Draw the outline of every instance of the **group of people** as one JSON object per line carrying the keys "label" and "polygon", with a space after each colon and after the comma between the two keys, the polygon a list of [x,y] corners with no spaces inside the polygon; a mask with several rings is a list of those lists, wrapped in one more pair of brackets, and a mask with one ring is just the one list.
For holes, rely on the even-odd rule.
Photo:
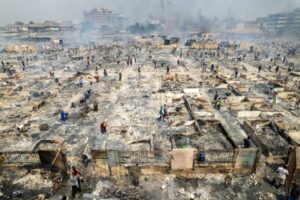
{"label": "group of people", "polygon": [[[75,198],[78,193],[81,193],[81,184],[83,181],[81,174],[75,167],[72,167],[72,171],[70,180],[72,187],[72,198]],[[286,167],[279,167],[277,170],[278,176],[274,178],[273,183],[277,188],[285,184],[286,177],[289,173]],[[169,121],[169,116],[168,109],[166,104],[165,104],[159,108],[159,121]],[[216,91],[213,98],[213,104],[216,109],[220,110],[222,102],[220,97],[217,91]],[[107,120],[100,123],[100,130],[101,134],[107,134],[108,124]],[[204,163],[206,158],[206,154],[203,150],[197,154],[197,162]],[[69,113],[62,111],[60,113],[60,120],[65,121],[69,118]],[[251,148],[251,140],[248,136],[244,141],[243,148]],[[83,155],[83,162],[86,167],[91,161],[91,158],[87,155]],[[238,68],[234,68],[234,77],[237,78],[239,73]],[[87,99],[90,98],[90,90],[84,93],[84,97]],[[93,105],[95,111],[98,111],[98,103],[94,100]],[[127,63],[128,66],[132,66],[133,58],[128,58]],[[87,65],[88,69],[90,65],[90,61],[94,63],[94,58],[90,59],[88,56]],[[84,83],[82,76],[79,81],[79,87],[83,87]],[[211,64],[211,70],[213,73],[218,66]],[[141,67],[138,67],[137,70],[139,79],[141,77]],[[296,102],[295,107],[299,108],[300,98],[298,98]],[[104,68],[103,73],[104,77],[108,76],[107,70]],[[118,72],[120,82],[122,79],[122,72]],[[272,104],[276,105],[276,94],[273,98],[273,102]],[[262,66],[258,66],[258,73],[260,73],[262,69]],[[170,70],[169,66],[167,66],[167,74],[169,74]],[[176,64],[181,65],[181,61],[178,59]],[[153,60],[154,65],[156,66],[157,62]],[[279,71],[279,67],[276,67],[276,72]],[[22,60],[23,67],[25,67],[24,61]],[[95,79],[99,81],[99,76]],[[3,67],[4,65],[3,61],[2,63]]]}

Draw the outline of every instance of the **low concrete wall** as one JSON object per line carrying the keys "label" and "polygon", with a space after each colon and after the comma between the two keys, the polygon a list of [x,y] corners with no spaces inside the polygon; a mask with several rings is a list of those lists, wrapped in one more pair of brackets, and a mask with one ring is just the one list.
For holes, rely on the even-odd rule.
{"label": "low concrete wall", "polygon": [[236,160],[234,168],[236,169],[234,170],[248,170],[254,172],[255,172],[256,168],[256,165],[260,155],[259,154],[259,150],[257,149],[251,148],[247,148],[249,149],[238,149],[237,154]]}
{"label": "low concrete wall", "polygon": [[178,167],[176,163],[176,167],[171,167],[175,163],[171,159],[169,164],[165,164],[161,163],[161,165],[156,163],[156,166],[150,163],[140,163],[136,160],[137,164],[131,163],[128,164],[124,163],[116,163],[112,166],[109,165],[107,154],[108,150],[92,151],[93,162],[96,174],[100,176],[123,176],[129,174],[129,169],[136,166],[139,170],[141,175],[158,175],[167,174],[186,175],[208,173],[226,173],[231,172],[235,173],[246,174],[255,172],[256,167],[260,154],[260,150],[253,148],[249,149],[237,149],[229,155],[232,158],[223,162],[212,162],[200,164],[196,163],[196,151],[192,149],[190,151],[187,149],[180,149],[184,152],[186,151],[193,154],[189,156],[191,158],[191,162],[189,158],[189,167],[182,166]]}
{"label": "low concrete wall", "polygon": [[250,137],[253,142],[254,140],[254,142],[257,146],[261,148],[262,152],[265,156],[269,156],[270,155],[270,151],[269,149],[260,139],[255,133],[254,129],[252,127],[250,122],[248,121],[244,121],[243,125],[242,126],[242,127]]}

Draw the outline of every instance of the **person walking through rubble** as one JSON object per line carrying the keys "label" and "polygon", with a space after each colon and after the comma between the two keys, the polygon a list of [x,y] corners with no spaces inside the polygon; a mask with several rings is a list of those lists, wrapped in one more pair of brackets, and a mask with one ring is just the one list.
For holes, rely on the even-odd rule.
{"label": "person walking through rubble", "polygon": [[260,73],[262,69],[262,66],[260,64],[258,68],[258,73]]}
{"label": "person walking through rubble", "polygon": [[123,73],[119,72],[119,81],[122,81],[122,74]]}
{"label": "person walking through rubble", "polygon": [[163,122],[166,118],[168,122],[168,112],[166,104],[164,104],[164,105],[161,109],[162,113],[161,111]]}
{"label": "person walking through rubble", "polygon": [[284,84],[287,84],[288,82],[288,75],[286,76],[285,77],[283,81]]}
{"label": "person walking through rubble", "polygon": [[278,73],[279,71],[279,66],[276,66],[275,72]]}
{"label": "person walking through rubble", "polygon": [[215,71],[214,70],[214,64],[212,64],[211,67],[211,72]]}
{"label": "person walking through rubble", "polygon": [[88,69],[90,65],[90,61],[88,60],[86,65],[86,69]]}
{"label": "person walking through rubble", "polygon": [[141,69],[142,68],[138,67],[138,77],[140,80],[141,76]]}
{"label": "person walking through rubble", "polygon": [[298,97],[295,103],[295,109],[299,109],[300,101],[300,97]]}
{"label": "person walking through rubble", "polygon": [[77,193],[81,193],[81,183],[82,179],[81,174],[73,165],[72,169],[72,173],[70,178],[72,187],[72,199],[74,199],[75,198]]}
{"label": "person walking through rubble", "polygon": [[83,77],[81,77],[79,81],[79,87],[83,87]]}
{"label": "person walking through rubble", "polygon": [[275,92],[272,97],[272,107],[274,107],[276,105],[277,97]]}
{"label": "person walking through rubble", "polygon": [[22,70],[25,71],[25,64],[24,60],[21,60],[22,66]]}
{"label": "person walking through rubble", "polygon": [[169,74],[170,69],[168,65],[167,68],[167,74]]}
{"label": "person walking through rubble", "polygon": [[161,106],[159,112],[159,116],[160,114],[159,120],[165,119],[164,118],[164,108],[165,107]]}
{"label": "person walking through rubble", "polygon": [[127,62],[127,66],[131,65],[130,64],[130,58],[128,57],[126,64]]}
{"label": "person walking through rubble", "polygon": [[153,60],[154,67],[156,68],[157,63],[156,60]]}
{"label": "person walking through rubble", "polygon": [[235,77],[236,79],[238,76],[238,68],[235,68],[235,73],[234,71]]}
{"label": "person walking through rubble", "polygon": [[107,77],[108,75],[107,70],[105,68],[103,72],[104,77]]}

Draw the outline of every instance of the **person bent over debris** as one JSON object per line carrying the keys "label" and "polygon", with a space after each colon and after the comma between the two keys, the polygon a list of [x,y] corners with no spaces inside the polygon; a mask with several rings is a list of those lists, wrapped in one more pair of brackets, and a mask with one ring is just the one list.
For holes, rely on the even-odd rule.
{"label": "person bent over debris", "polygon": [[81,193],[81,183],[82,179],[81,174],[73,165],[72,169],[72,173],[70,179],[71,179],[72,191],[72,199],[74,199],[75,198],[77,193]]}
{"label": "person bent over debris", "polygon": [[17,129],[19,133],[25,132],[29,129],[26,130],[26,124],[21,124],[23,125],[19,125],[17,128]]}
{"label": "person bent over debris", "polygon": [[205,161],[205,159],[206,155],[204,151],[202,151],[198,154],[197,161],[200,163],[204,163]]}
{"label": "person bent over debris", "polygon": [[93,107],[94,111],[98,111],[98,102],[96,101],[93,102]]}
{"label": "person bent over debris", "polygon": [[99,83],[100,79],[99,75],[96,73],[94,77],[97,83]]}
{"label": "person bent over debris", "polygon": [[108,133],[107,132],[107,122],[105,121],[101,123],[100,128],[102,134]]}
{"label": "person bent over debris", "polygon": [[87,167],[90,162],[92,162],[92,158],[91,155],[90,155],[86,153],[85,153],[83,154],[82,155],[82,161],[85,167]]}
{"label": "person bent over debris", "polygon": [[84,92],[84,96],[87,101],[91,96],[91,90],[86,90],[88,91]]}
{"label": "person bent over debris", "polygon": [[55,83],[59,84],[59,79],[57,78],[53,79],[55,80]]}
{"label": "person bent over debris", "polygon": [[292,71],[291,65],[290,67],[289,65],[287,72],[287,73],[291,73]]}
{"label": "person bent over debris", "polygon": [[215,91],[214,100],[215,102],[219,97],[218,91]]}
{"label": "person bent over debris", "polygon": [[71,108],[75,108],[76,106],[74,102],[71,103]]}
{"label": "person bent over debris", "polygon": [[276,171],[277,173],[277,177],[274,178],[272,182],[272,186],[273,185],[277,188],[278,188],[284,185],[285,184],[286,176],[290,174],[289,173],[286,166],[282,167],[278,167]]}
{"label": "person bent over debris", "polygon": [[250,137],[249,135],[245,140],[244,138],[244,148],[250,148],[251,144]]}
{"label": "person bent over debris", "polygon": [[221,106],[221,100],[219,97],[215,102],[215,108],[218,110],[220,110]]}
{"label": "person bent over debris", "polygon": [[232,174],[227,174],[224,179],[224,183],[226,187],[228,187],[232,185],[232,182],[233,178]]}
{"label": "person bent over debris", "polygon": [[49,73],[50,77],[54,78],[55,75],[53,71],[50,71]]}
{"label": "person bent over debris", "polygon": [[63,121],[66,121],[68,119],[69,113],[63,111],[62,110],[60,114],[61,118],[59,118]]}

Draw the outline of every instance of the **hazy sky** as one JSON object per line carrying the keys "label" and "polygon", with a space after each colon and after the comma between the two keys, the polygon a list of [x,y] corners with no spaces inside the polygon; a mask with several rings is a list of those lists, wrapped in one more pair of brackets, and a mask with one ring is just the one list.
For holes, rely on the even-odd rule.
{"label": "hazy sky", "polygon": [[[134,20],[146,20],[150,13],[157,13],[158,9],[157,8],[162,0],[0,0],[0,25],[3,25],[17,21],[22,21],[27,22],[31,20],[39,22],[46,20],[70,20],[79,21],[83,19],[83,11],[97,7],[101,7],[104,6],[117,12]],[[259,16],[264,16],[271,13],[290,11],[300,6],[300,0],[164,0],[166,7],[169,7],[181,15],[196,16],[200,9],[203,15],[211,17],[215,16],[221,18],[227,17],[230,13],[233,16],[243,19],[254,19]]]}

